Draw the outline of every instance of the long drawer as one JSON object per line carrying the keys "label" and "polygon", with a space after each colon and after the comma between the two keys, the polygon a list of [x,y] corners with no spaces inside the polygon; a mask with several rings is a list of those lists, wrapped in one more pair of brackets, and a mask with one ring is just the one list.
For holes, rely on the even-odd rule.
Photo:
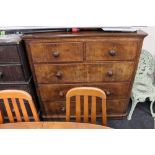
{"label": "long drawer", "polygon": [[[55,101],[51,102],[42,102],[43,108],[42,110],[43,114],[42,113],[43,118],[65,118],[66,113],[66,109],[65,102],[61,101]],[[126,114],[126,111],[128,107],[128,99],[122,99],[118,100],[107,100],[107,113],[108,117],[118,117],[122,116]],[[74,118],[75,114],[75,103],[72,102],[71,105],[71,114]],[[97,116],[101,116],[101,104],[97,104],[96,113],[97,111]],[[81,103],[81,114],[83,114],[83,107]],[[90,114],[91,105],[90,103],[89,106],[89,112]]]}
{"label": "long drawer", "polygon": [[130,81],[134,71],[134,63],[132,62],[117,62],[115,63],[98,63],[88,64],[90,63],[84,64],[54,64],[56,65],[50,64],[34,64],[35,72],[38,83],[69,83],[88,82],[104,82],[123,81]]}
{"label": "long drawer", "polygon": [[37,63],[40,62],[73,62],[78,61],[76,62],[83,61],[83,43],[73,42],[75,43],[68,42],[70,43],[34,43],[30,44],[29,43],[32,56],[33,62]]}
{"label": "long drawer", "polygon": [[39,92],[40,92],[41,100],[44,101],[64,100],[65,100],[65,96],[68,90],[75,87],[80,87],[84,86],[91,87],[96,87],[101,89],[105,91],[107,96],[107,99],[118,99],[122,98],[123,99],[127,97],[129,95],[130,83],[124,82],[126,83],[105,83],[107,84],[101,83],[97,84],[93,83],[89,84],[56,84],[42,84],[38,86]]}
{"label": "long drawer", "polygon": [[111,39],[111,40],[102,41],[92,42],[87,42],[86,45],[86,60],[91,61],[97,60],[100,61],[106,60],[106,61],[125,60],[130,60],[130,61],[135,59],[137,54],[137,50],[138,46],[137,41],[133,40],[135,39],[130,40],[118,39],[120,40],[115,39]]}

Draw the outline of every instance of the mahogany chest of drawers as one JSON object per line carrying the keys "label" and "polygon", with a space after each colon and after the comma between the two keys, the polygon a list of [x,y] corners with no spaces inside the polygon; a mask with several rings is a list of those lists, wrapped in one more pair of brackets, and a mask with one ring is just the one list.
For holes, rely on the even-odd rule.
{"label": "mahogany chest of drawers", "polygon": [[[28,61],[25,50],[23,46],[23,44],[22,40],[18,35],[14,35],[12,38],[10,35],[10,37],[4,40],[2,39],[0,39],[0,90],[11,89],[24,90],[28,92],[32,95],[34,101],[35,101],[37,109],[38,107],[36,99],[36,95],[34,87],[34,85]],[[3,103],[1,103],[0,106],[2,106],[1,109],[3,107]]]}
{"label": "mahogany chest of drawers", "polygon": [[[24,38],[26,45],[28,57],[36,87],[41,107],[43,119],[65,119],[65,93],[71,88],[81,86],[89,86],[101,88],[106,92],[107,98],[107,111],[108,117],[118,118],[122,118],[126,116],[129,102],[131,89],[135,74],[144,37],[147,35],[143,32],[139,31],[132,33],[119,33],[90,31],[92,32],[79,32],[75,33],[67,32],[60,32],[42,33],[25,35]],[[101,116],[101,107],[97,106],[97,116]],[[74,109],[74,104],[72,104],[70,108]]]}

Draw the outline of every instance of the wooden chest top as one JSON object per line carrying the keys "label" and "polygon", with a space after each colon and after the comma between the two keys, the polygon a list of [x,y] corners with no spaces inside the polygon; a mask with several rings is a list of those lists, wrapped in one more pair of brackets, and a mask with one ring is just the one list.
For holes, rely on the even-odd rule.
{"label": "wooden chest top", "polygon": [[40,33],[28,34],[24,36],[23,37],[24,40],[31,39],[44,39],[61,38],[71,38],[82,37],[86,37],[88,39],[90,37],[128,37],[126,38],[133,37],[141,37],[143,38],[148,35],[146,33],[142,31],[130,32],[112,32],[96,31],[86,31],[82,32],[56,32]]}

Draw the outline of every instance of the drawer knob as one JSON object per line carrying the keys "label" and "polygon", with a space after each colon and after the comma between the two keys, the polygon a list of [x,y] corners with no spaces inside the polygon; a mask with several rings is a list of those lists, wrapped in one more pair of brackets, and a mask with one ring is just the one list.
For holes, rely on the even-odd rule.
{"label": "drawer knob", "polygon": [[58,71],[56,74],[56,77],[60,79],[61,77],[62,79],[62,72]]}
{"label": "drawer knob", "polygon": [[3,76],[3,73],[1,71],[0,74],[0,80]]}
{"label": "drawer knob", "polygon": [[63,112],[65,112],[65,107],[64,106],[59,109]]}
{"label": "drawer knob", "polygon": [[108,89],[106,92],[107,97],[108,96],[112,95],[111,94],[111,93]]}
{"label": "drawer knob", "polygon": [[113,70],[112,72],[111,70],[107,72],[107,74],[109,77],[113,76]]}
{"label": "drawer knob", "polygon": [[114,50],[110,50],[109,53],[110,56],[115,56],[116,55],[116,51]]}
{"label": "drawer knob", "polygon": [[60,91],[59,94],[60,97],[63,97],[64,95],[63,91]]}
{"label": "drawer knob", "polygon": [[56,58],[59,57],[60,53],[58,51],[54,51],[56,52],[53,52],[53,56]]}

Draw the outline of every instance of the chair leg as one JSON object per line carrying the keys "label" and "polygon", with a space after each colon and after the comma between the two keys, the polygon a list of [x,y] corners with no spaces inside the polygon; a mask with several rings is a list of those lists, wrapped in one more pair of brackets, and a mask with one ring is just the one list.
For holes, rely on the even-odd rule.
{"label": "chair leg", "polygon": [[155,114],[153,110],[153,106],[155,102],[155,100],[153,100],[150,105],[150,109],[152,117],[154,117],[155,119]]}
{"label": "chair leg", "polygon": [[138,102],[136,101],[132,101],[132,105],[128,116],[127,119],[127,120],[131,120],[133,112]]}
{"label": "chair leg", "polygon": [[155,114],[153,110],[153,106],[155,102],[155,100],[153,100],[150,105],[150,108],[151,114],[154,119],[154,130],[155,128]]}

